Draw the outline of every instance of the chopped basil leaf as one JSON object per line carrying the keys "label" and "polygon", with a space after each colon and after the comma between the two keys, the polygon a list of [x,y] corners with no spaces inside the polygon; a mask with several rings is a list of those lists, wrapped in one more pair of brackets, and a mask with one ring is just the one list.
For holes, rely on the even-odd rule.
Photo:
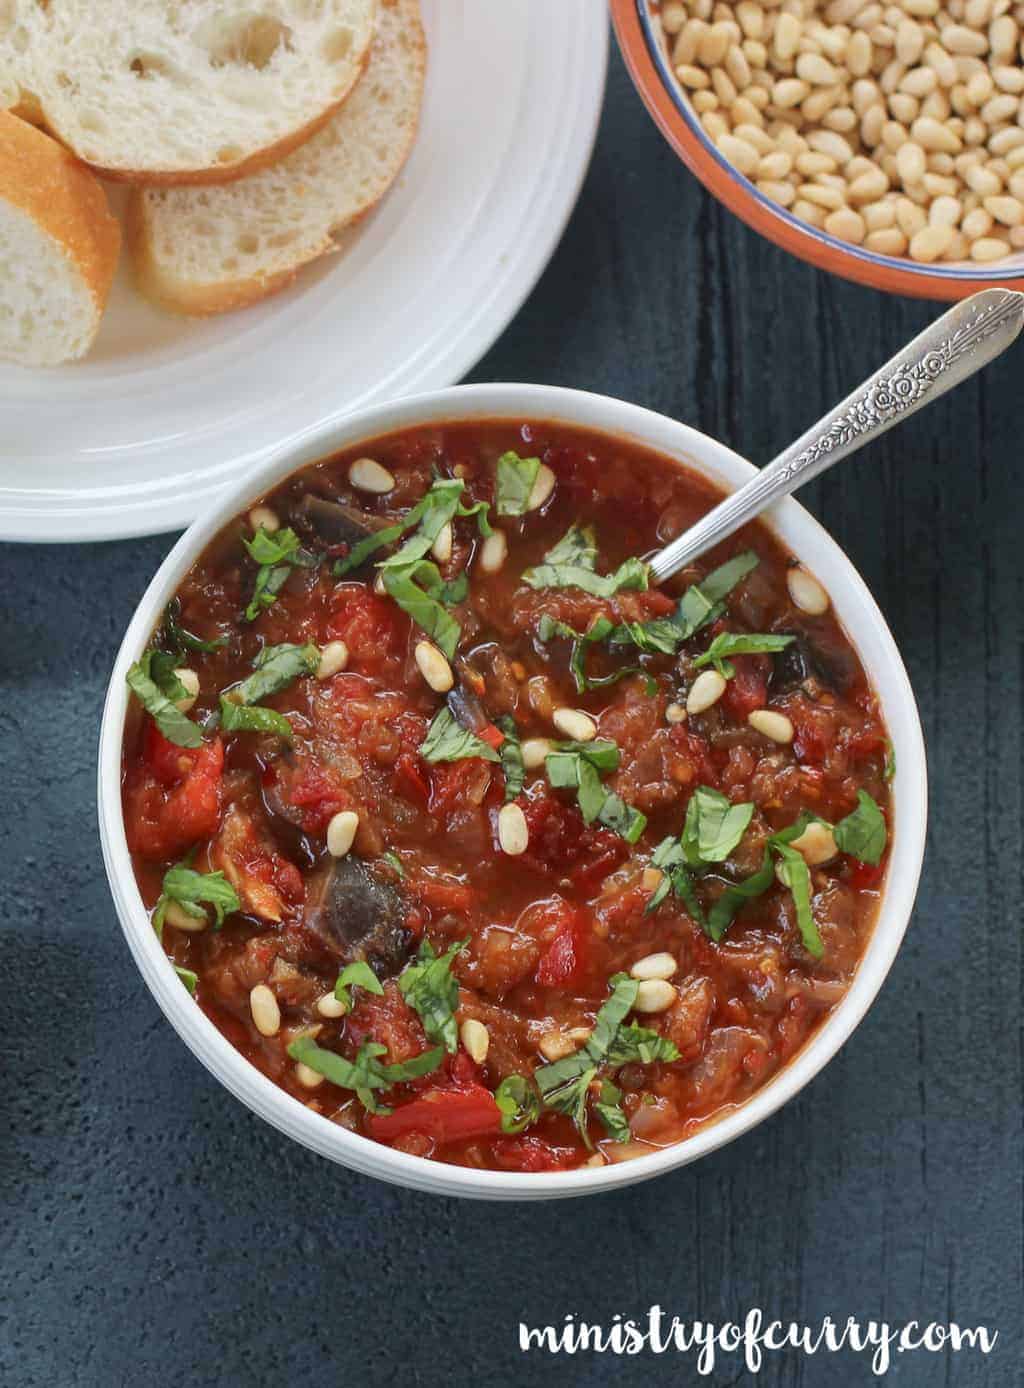
{"label": "chopped basil leaf", "polygon": [[694,661],[694,668],[700,668],[710,663],[726,679],[733,678],[736,669],[726,658],[733,655],[769,653],[782,650],[796,638],[790,635],[724,633],[719,633],[706,651]]}
{"label": "chopped basil leaf", "polygon": [[522,581],[535,589],[575,587],[595,596],[609,598],[624,590],[647,590],[649,583],[649,568],[643,561],[629,557],[613,573],[601,576],[591,569],[578,564],[554,563],[549,560],[522,573]]}
{"label": "chopped basil leaf", "polygon": [[535,1122],[540,1113],[540,1100],[536,1090],[529,1080],[515,1073],[501,1081],[494,1093],[495,1101],[501,1113],[501,1130],[507,1134],[518,1134]]}
{"label": "chopped basil leaf", "polygon": [[[147,651],[139,662],[134,663],[127,672],[126,679],[129,688],[153,719],[162,735],[176,745],[188,748],[198,748],[202,742],[201,729],[174,705],[173,698],[186,697],[186,691],[174,675],[172,684],[167,678],[162,668],[162,662],[158,661],[156,671],[151,673],[155,656],[162,656],[164,661],[172,659],[166,653]],[[164,684],[163,689],[154,677],[155,673]]]}
{"label": "chopped basil leaf", "polygon": [[428,940],[424,938],[421,942],[416,962],[408,966],[398,978],[398,987],[406,1001],[419,1015],[428,1038],[443,1045],[453,1055],[458,1049],[458,1029],[455,1017],[459,988],[458,982],[451,972],[451,966],[455,957],[465,946],[468,941],[461,941],[452,946],[441,956],[437,956]]}
{"label": "chopped basil leaf", "polygon": [[493,528],[490,523],[489,519],[490,503],[482,500],[467,507],[460,504],[457,514],[463,518],[476,518],[480,535],[485,538],[493,534]]}
{"label": "chopped basil leaf", "polygon": [[226,646],[229,639],[225,636],[209,640],[203,640],[182,627],[179,621],[181,609],[181,598],[175,597],[166,606],[164,616],[164,632],[167,643],[177,656],[183,656],[186,651],[205,653],[211,653]]}
{"label": "chopped basil leaf", "polygon": [[657,1031],[634,1024],[621,1025],[609,1048],[606,1063],[613,1068],[630,1063],[672,1062],[679,1058],[679,1052],[674,1042]]}
{"label": "chopped basil leaf", "polygon": [[319,561],[317,556],[301,548],[299,538],[290,527],[271,533],[260,527],[251,540],[243,538],[243,544],[252,558],[260,565],[252,598],[245,610],[245,619],[250,622],[255,620],[261,612],[272,605],[294,567],[314,567]]}
{"label": "chopped basil leaf", "polygon": [[748,901],[763,895],[771,886],[774,876],[770,853],[766,846],[761,867],[741,882],[731,883],[712,905],[707,915],[706,932],[716,942],[720,940],[742,906]]}
{"label": "chopped basil leaf", "polygon": [[894,779],[896,772],[896,757],[894,745],[888,741],[883,776],[886,781],[890,782]]}
{"label": "chopped basil leaf", "polygon": [[628,1142],[632,1136],[627,1119],[621,1105],[622,1093],[620,1089],[609,1081],[603,1080],[600,1086],[600,1094],[593,1104],[594,1113],[612,1139],[618,1142]]}
{"label": "chopped basil leaf", "polygon": [[597,552],[596,532],[592,526],[584,526],[574,523],[565,534],[544,556],[544,562],[553,566],[571,565],[581,567],[591,571],[596,570]]}
{"label": "chopped basil leaf", "polygon": [[379,997],[385,990],[368,964],[363,961],[355,961],[344,968],[337,978],[334,990],[335,998],[346,1005],[346,1010],[351,1009],[352,1003],[350,987],[357,986]]}
{"label": "chopped basil leaf", "polygon": [[276,711],[260,705],[250,705],[240,704],[222,694],[220,702],[221,726],[224,732],[259,732],[274,733],[289,741],[293,738],[293,730],[291,724],[285,716]]}
{"label": "chopped basil leaf", "polygon": [[[588,676],[586,672],[587,652],[590,646],[605,639],[615,628],[608,617],[600,616],[593,621],[585,633],[578,632],[566,623],[543,614],[538,625],[538,639],[545,642],[557,637],[572,641],[569,663],[569,667],[577,692],[583,693],[590,689],[607,687],[630,675],[646,673],[637,665],[627,666],[600,677]],[[653,694],[656,687],[648,676],[648,694]]]}
{"label": "chopped basil leaf", "polygon": [[521,793],[525,780],[525,770],[520,742],[515,723],[511,716],[505,715],[497,719],[497,725],[504,734],[504,738],[498,750],[505,783],[505,802],[513,800]]}
{"label": "chopped basil leaf", "polygon": [[435,716],[431,723],[426,736],[418,750],[421,757],[429,763],[452,762],[471,757],[477,757],[494,762],[501,761],[498,752],[471,732],[460,725],[447,707],[442,707]]}
{"label": "chopped basil leaf", "polygon": [[391,850],[386,850],[382,855],[382,859],[399,877],[404,879],[405,875],[405,870],[401,862],[396,853]]}
{"label": "chopped basil leaf", "polygon": [[496,510],[500,516],[520,516],[524,514],[541,465],[539,457],[521,458],[513,451],[508,451],[497,460],[496,485]]}
{"label": "chopped basil leaf", "polygon": [[373,1113],[389,1113],[389,1109],[376,1101],[373,1091],[388,1088],[395,1084],[413,1079],[436,1070],[443,1060],[444,1050],[440,1047],[425,1052],[407,1061],[390,1065],[381,1065],[379,1057],[388,1052],[383,1044],[364,1041],[353,1063],[336,1053],[320,1047],[308,1035],[299,1037],[288,1046],[288,1054],[294,1060],[309,1067],[339,1087],[354,1090],[366,1109]]}
{"label": "chopped basil leaf", "polygon": [[806,861],[800,853],[785,843],[772,839],[772,846],[781,859],[781,875],[793,896],[797,917],[797,922],[805,947],[816,958],[822,958],[824,947],[813,918],[810,896],[810,874]]}
{"label": "chopped basil leaf", "polygon": [[[586,1118],[586,1101],[589,1087],[602,1065],[616,1066],[623,1063],[616,1055],[639,1055],[639,1042],[633,1032],[644,1032],[644,1044],[650,1045],[645,1028],[626,1028],[627,1034],[620,1047],[619,1038],[624,1020],[635,1004],[640,982],[624,974],[617,974],[609,980],[611,995],[599,1009],[591,1035],[580,1050],[554,1063],[540,1067],[534,1076],[545,1106],[567,1114],[572,1117],[585,1144],[591,1147]],[[657,1048],[658,1059],[675,1059],[668,1049],[675,1050],[670,1041]]]}
{"label": "chopped basil leaf", "polygon": [[750,824],[755,808],[752,803],[734,804],[723,794],[707,786],[698,786],[689,800],[681,842],[684,856],[688,866],[697,867],[725,861],[738,845]]}
{"label": "chopped basil leaf", "polygon": [[302,646],[287,644],[265,647],[256,658],[254,672],[233,689],[232,693],[236,700],[248,705],[256,704],[280,692],[292,684],[299,677],[315,674],[320,662],[320,651],[315,645],[309,643]]}
{"label": "chopped basil leaf", "polygon": [[407,528],[406,521],[382,528],[368,535],[351,547],[349,553],[335,562],[333,570],[334,575],[340,577],[361,567],[375,552],[400,538]]}
{"label": "chopped basil leaf", "polygon": [[445,610],[444,601],[458,602],[465,596],[465,586],[459,590],[444,584],[437,566],[423,558],[397,566],[390,561],[380,568],[386,591],[396,602],[435,642],[449,660],[453,658],[461,632],[460,624]]}
{"label": "chopped basil leaf", "polygon": [[833,831],[836,843],[840,850],[864,862],[878,866],[888,844],[886,822],[878,805],[866,791],[858,790],[858,808],[836,824]]}
{"label": "chopped basil leaf", "polygon": [[175,971],[178,976],[192,997],[196,995],[198,983],[198,975],[193,971],[178,965],[174,965]]}
{"label": "chopped basil leaf", "polygon": [[684,592],[672,617],[658,618],[646,623],[627,623],[615,628],[608,639],[613,644],[631,644],[648,653],[673,654],[683,642],[689,639],[700,629],[716,619],[724,610],[724,599],[735,586],[758,565],[759,561],[753,551],[746,551],[708,574],[699,585],[692,585]]}
{"label": "chopped basil leaf", "polygon": [[619,749],[613,741],[598,739],[588,743],[560,742],[544,761],[549,784],[556,789],[575,789],[583,820],[588,824],[597,820],[631,844],[636,843],[646,827],[646,817],[601,784],[599,773],[614,771],[619,763]]}
{"label": "chopped basil leaf", "polygon": [[207,915],[201,903],[212,905],[215,916],[214,929],[220,929],[226,915],[241,910],[241,904],[234,888],[221,871],[202,873],[192,869],[187,860],[168,869],[164,875],[160,897],[153,915],[153,924],[157,934],[161,936],[168,904],[174,901],[187,915],[200,920]]}

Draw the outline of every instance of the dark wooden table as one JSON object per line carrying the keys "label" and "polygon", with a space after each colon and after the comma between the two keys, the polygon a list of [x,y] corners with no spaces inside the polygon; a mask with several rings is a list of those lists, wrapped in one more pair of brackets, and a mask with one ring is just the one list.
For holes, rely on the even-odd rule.
{"label": "dark wooden table", "polygon": [[[356,1177],[292,1145],[236,1103],[195,1062],[158,1012],[129,957],[106,890],[94,817],[95,746],[103,691],[122,630],[171,539],[59,548],[7,547],[0,556],[0,758],[3,764],[0,1034],[4,1058],[0,1100],[0,1381],[14,1388],[215,1385],[749,1383],[735,1359],[700,1381],[690,1359],[519,1356],[516,1325],[644,1314],[653,1302],[682,1318],[733,1319],[755,1306],[787,1319],[955,1320],[999,1329],[993,1355],[904,1356],[890,1374],[903,1388],[1020,1383],[1021,1205],[1022,640],[1021,349],[804,493],[804,499],[848,551],[878,599],[905,655],[925,723],[933,782],[929,849],[917,912],[891,978],[852,1041],[798,1099],[753,1133],[703,1162],[646,1185],[591,1201],[515,1207],[439,1201]],[[684,419],[763,461],[926,323],[937,310],[842,283],[791,260],[717,207],[662,143],[616,59],[593,166],[571,225],[538,289],[472,378],[555,382],[616,394]],[[768,1361],[757,1383],[838,1387],[873,1382],[864,1359],[786,1355]]]}

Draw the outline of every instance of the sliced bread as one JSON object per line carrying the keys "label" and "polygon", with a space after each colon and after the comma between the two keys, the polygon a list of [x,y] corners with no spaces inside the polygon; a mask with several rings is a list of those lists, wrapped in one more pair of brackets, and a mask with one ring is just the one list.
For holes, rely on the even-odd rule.
{"label": "sliced bread", "polygon": [[110,212],[100,182],[56,141],[8,112],[0,113],[0,357],[27,365],[48,366],[84,356],[97,332],[116,266],[120,245],[120,228]]}
{"label": "sliced bread", "polygon": [[403,165],[415,136],[423,91],[426,49],[417,0],[380,0],[377,33],[366,73],[347,102],[310,141],[273,167],[223,187],[133,189],[128,210],[128,234],[140,286],[147,296],[177,311],[192,314],[211,314],[247,305],[289,284],[301,266],[335,248],[333,234],[360,217],[384,195]]}
{"label": "sliced bread", "polygon": [[0,87],[18,84],[33,95],[51,132],[98,171],[112,178],[153,183],[221,183],[271,163],[304,142],[344,101],[363,70],[373,36],[376,0],[224,0],[213,6],[206,0],[51,0],[0,0],[15,7],[28,40],[20,66]]}

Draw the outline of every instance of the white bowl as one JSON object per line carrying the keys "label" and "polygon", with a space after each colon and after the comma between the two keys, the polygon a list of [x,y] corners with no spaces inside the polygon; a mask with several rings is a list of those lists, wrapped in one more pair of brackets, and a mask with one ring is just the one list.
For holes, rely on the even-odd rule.
{"label": "white bowl", "polygon": [[457,387],[380,405],[290,438],[239,487],[234,487],[181,537],[149,585],[130,624],[114,666],[103,715],[98,770],[99,818],[105,865],[120,921],[139,969],[164,1014],[201,1062],[238,1098],[281,1131],[319,1153],[364,1174],[436,1194],[499,1199],[553,1198],[601,1192],[648,1179],[704,1156],[757,1125],[798,1092],[830,1060],[861,1020],[885,979],[906,929],[917,887],[925,843],[927,796],[925,751],[914,697],[896,645],[866,586],[837,545],[799,504],[788,498],[771,512],[771,525],[781,541],[819,577],[878,694],[895,752],[897,772],[893,785],[892,848],[878,921],[848,994],[794,1059],[746,1104],[686,1140],[647,1156],[602,1168],[550,1173],[517,1173],[463,1168],[404,1154],[350,1132],[305,1107],[265,1077],[226,1040],[181,985],[156,936],[137,887],[126,842],[121,801],[121,752],[128,698],[125,671],[142,652],[182,578],[221,527],[297,469],[358,443],[405,427],[449,421],[505,419],[558,421],[631,439],[681,461],[731,491],[749,479],[755,469],[735,453],[684,424],[615,399],[556,387],[503,384]]}

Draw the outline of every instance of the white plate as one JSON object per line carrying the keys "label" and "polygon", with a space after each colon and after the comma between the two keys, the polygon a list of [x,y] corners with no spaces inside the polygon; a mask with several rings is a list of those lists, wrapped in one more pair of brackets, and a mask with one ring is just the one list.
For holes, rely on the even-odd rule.
{"label": "white plate", "polygon": [[295,287],[249,310],[208,320],[180,319],[152,308],[135,295],[124,263],[96,347],[84,363],[43,373],[0,364],[0,538],[39,541],[102,540],[181,529],[208,508],[216,495],[291,434],[387,398],[452,384],[478,360],[513,316],[543,270],[573,208],[590,156],[603,96],[608,44],[607,16],[602,0],[424,0],[430,50],[426,98],[418,141],[403,176],[379,208],[348,240],[342,254],[304,272]]}

